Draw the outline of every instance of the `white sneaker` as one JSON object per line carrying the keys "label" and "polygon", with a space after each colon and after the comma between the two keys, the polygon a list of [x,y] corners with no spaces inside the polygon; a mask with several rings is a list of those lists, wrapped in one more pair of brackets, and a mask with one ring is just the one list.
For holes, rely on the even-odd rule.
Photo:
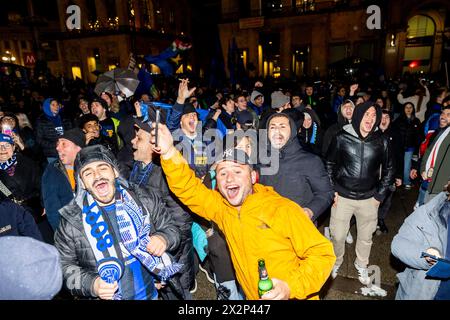
{"label": "white sneaker", "polygon": [[352,244],[354,240],[353,239],[351,232],[349,231],[346,238],[346,243],[348,244]]}
{"label": "white sneaker", "polygon": [[370,279],[368,275],[368,269],[366,268],[361,267],[355,262],[354,261],[354,265],[358,272],[358,279],[362,284],[367,286],[368,285],[370,284]]}
{"label": "white sneaker", "polygon": [[325,227],[324,230],[324,236],[329,240],[331,240],[330,231],[329,227]]}
{"label": "white sneaker", "polygon": [[190,293],[192,293],[192,294],[196,292],[197,290],[197,281],[198,280],[194,279],[195,283],[194,282],[194,287],[191,291],[190,289]]}
{"label": "white sneaker", "polygon": [[210,283],[215,284],[215,282],[211,277],[206,269],[202,267],[200,263],[199,264],[199,268],[205,275],[207,279]]}
{"label": "white sneaker", "polygon": [[413,208],[414,212],[419,206],[419,202],[416,202]]}
{"label": "white sneaker", "polygon": [[334,279],[337,277],[340,266],[339,264],[339,266],[335,265],[332,270],[331,276],[333,280]]}

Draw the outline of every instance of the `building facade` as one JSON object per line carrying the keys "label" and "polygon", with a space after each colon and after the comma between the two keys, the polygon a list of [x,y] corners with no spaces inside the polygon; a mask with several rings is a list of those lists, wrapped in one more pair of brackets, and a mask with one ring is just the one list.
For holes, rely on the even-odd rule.
{"label": "building facade", "polygon": [[[0,49],[5,57],[4,61],[9,58],[12,63],[33,67],[33,61],[27,61],[27,54],[32,55],[34,61],[41,59],[45,61],[53,74],[82,79],[91,82],[96,82],[96,74],[128,65],[130,52],[137,55],[156,54],[167,48],[177,36],[190,35],[191,30],[190,7],[186,0],[56,0],[44,1],[24,0],[16,0],[22,4],[11,7],[5,25],[0,27],[4,36]],[[66,21],[74,17],[73,5],[79,8],[80,25],[74,28]],[[7,52],[15,58],[12,62]],[[33,25],[26,21],[35,21]],[[155,66],[153,72],[159,72]]]}
{"label": "building facade", "polygon": [[230,0],[221,0],[222,22],[219,26],[221,42],[225,59],[231,43],[235,38],[244,65],[250,76],[289,77],[307,75],[326,76],[331,64],[349,57],[356,57],[375,62],[389,77],[407,71],[439,72],[442,68],[442,61],[445,55],[444,44],[449,35],[449,26],[450,2],[444,0],[416,1],[399,0],[385,1],[339,0],[330,1],[322,0],[250,0],[246,1]]}

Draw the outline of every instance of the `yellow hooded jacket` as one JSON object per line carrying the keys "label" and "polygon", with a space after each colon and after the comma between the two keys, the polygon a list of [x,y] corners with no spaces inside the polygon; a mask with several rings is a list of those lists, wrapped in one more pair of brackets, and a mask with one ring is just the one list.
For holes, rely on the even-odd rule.
{"label": "yellow hooded jacket", "polygon": [[181,154],[177,152],[171,159],[161,159],[161,164],[166,175],[169,187],[176,196],[195,213],[202,217],[215,222],[224,233],[230,252],[237,278],[247,298],[253,300],[259,299],[258,290],[258,259],[265,259],[268,273],[271,278],[277,278],[288,283],[290,290],[290,299],[318,299],[318,293],[330,274],[336,258],[330,241],[323,236],[305,214],[302,208],[292,201],[277,194],[272,187],[255,184],[253,188],[254,193],[246,198],[239,213],[219,192],[206,188],[190,168]]}

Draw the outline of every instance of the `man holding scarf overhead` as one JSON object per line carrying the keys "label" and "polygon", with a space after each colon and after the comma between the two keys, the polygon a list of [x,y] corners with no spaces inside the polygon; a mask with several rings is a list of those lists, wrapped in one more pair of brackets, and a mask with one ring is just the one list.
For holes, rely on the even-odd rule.
{"label": "man holding scarf overhead", "polygon": [[172,261],[171,256],[165,252],[176,250],[180,241],[180,232],[168,214],[161,200],[156,194],[148,192],[133,185],[129,185],[119,174],[117,161],[109,150],[100,145],[83,148],[78,154],[75,163],[78,190],[75,199],[61,210],[61,221],[55,236],[55,245],[60,252],[65,285],[73,295],[106,299],[140,300],[157,299],[158,295],[156,290],[155,281],[166,282],[179,292],[179,284],[170,278],[181,269],[181,265]]}

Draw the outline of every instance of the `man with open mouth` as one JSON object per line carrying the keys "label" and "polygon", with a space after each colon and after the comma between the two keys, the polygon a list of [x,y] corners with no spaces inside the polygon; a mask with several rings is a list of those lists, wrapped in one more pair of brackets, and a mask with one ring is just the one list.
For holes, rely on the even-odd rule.
{"label": "man with open mouth", "polygon": [[118,164],[111,151],[101,145],[87,146],[79,152],[75,161],[75,169],[77,180],[77,193],[75,199],[60,210],[61,220],[55,235],[55,245],[60,253],[65,285],[73,295],[111,300],[153,300],[158,298],[155,281],[167,282],[177,290],[181,290],[179,283],[172,282],[173,275],[179,272],[182,265],[172,262],[171,256],[166,253],[177,249],[180,242],[180,232],[169,215],[158,193],[145,190],[134,185],[130,185],[119,174]]}
{"label": "man with open mouth", "polygon": [[[195,175],[186,161],[173,145],[173,138],[166,126],[160,124],[158,134],[158,147],[154,147],[154,151],[161,154],[161,164],[172,192],[197,215],[215,222],[224,234],[227,242],[238,281],[242,288],[247,299],[259,299],[257,263],[259,259],[265,259],[268,273],[273,280],[273,289],[261,297],[266,300],[299,299],[318,299],[318,293],[330,274],[335,258],[331,242],[321,235],[299,205],[276,193],[273,189],[256,183],[256,173],[245,152],[238,149],[228,149],[218,156],[214,165],[216,174],[217,190],[209,190]],[[154,143],[155,130],[152,130],[152,143]]]}

